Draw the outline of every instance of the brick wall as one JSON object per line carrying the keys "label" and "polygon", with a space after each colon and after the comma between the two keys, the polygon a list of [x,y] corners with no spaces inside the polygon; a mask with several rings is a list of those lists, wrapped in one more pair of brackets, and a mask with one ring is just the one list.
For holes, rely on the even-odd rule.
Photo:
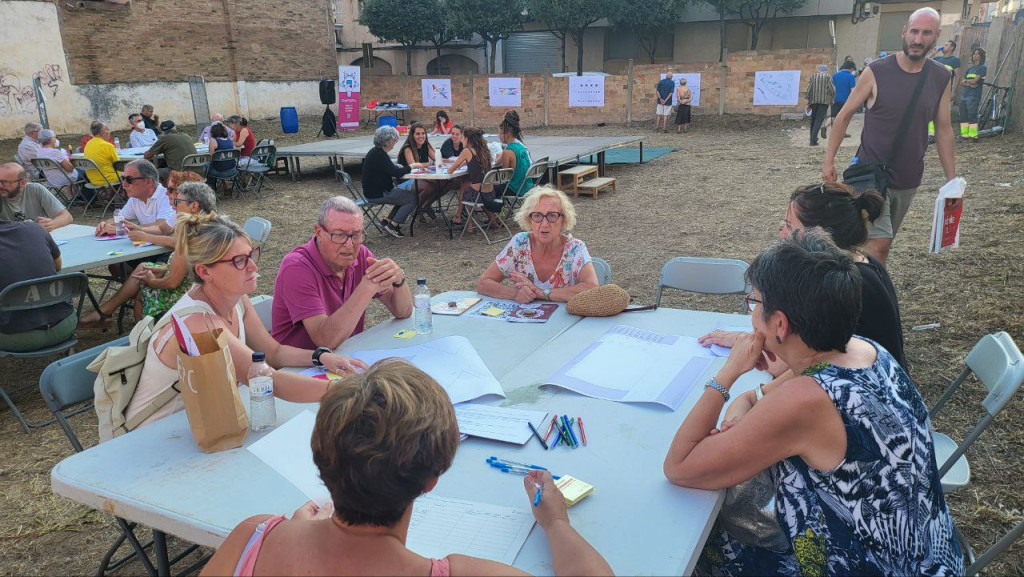
{"label": "brick wall", "polygon": [[285,2],[226,0],[133,0],[131,5],[104,9],[67,6],[74,3],[57,0],[61,34],[68,60],[71,84],[101,84],[163,81],[180,82],[189,74],[204,75],[207,81],[294,81],[336,76],[336,53],[325,0],[289,0]]}
{"label": "brick wall", "polygon": [[[831,52],[824,49],[794,49],[774,51],[749,51],[730,54],[727,61],[725,108],[727,114],[779,115],[784,112],[801,112],[805,109],[802,94],[807,81],[820,64],[829,64]],[[522,74],[522,105],[518,110],[524,128],[545,125],[545,99],[547,104],[547,125],[593,126],[599,123],[624,124],[627,119],[629,75],[624,74],[605,76],[605,107],[568,107],[569,78],[539,74]],[[484,75],[471,76],[451,76],[453,105],[446,110],[455,122],[493,129],[499,124],[508,108],[491,107],[488,100],[488,77]],[[422,108],[421,80],[427,77],[413,76],[368,76],[361,78],[364,104],[372,99],[404,102],[412,107],[408,118],[431,124],[438,108]],[[790,70],[801,70],[801,99],[796,106],[753,106],[753,86],[755,71]],[[651,121],[655,115],[655,86],[667,65],[637,65],[633,67],[632,121]],[[675,73],[701,73],[700,108],[695,110],[695,114],[717,114],[721,95],[721,68],[718,62],[670,65]]]}

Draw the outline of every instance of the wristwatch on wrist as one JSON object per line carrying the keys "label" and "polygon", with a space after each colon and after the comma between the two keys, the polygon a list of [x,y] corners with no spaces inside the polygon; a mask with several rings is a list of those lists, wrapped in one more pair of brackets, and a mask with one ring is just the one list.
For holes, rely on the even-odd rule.
{"label": "wristwatch on wrist", "polygon": [[728,390],[713,378],[705,384],[705,388],[711,388],[716,390],[723,395],[725,401],[727,401],[731,398]]}
{"label": "wristwatch on wrist", "polygon": [[330,353],[333,351],[329,348],[325,347],[318,347],[313,351],[312,358],[312,362],[313,366],[320,367],[324,366],[320,359],[321,355],[325,353]]}
{"label": "wristwatch on wrist", "polygon": [[548,288],[545,288],[543,292],[545,299],[550,301],[551,299],[551,293],[552,289]]}
{"label": "wristwatch on wrist", "polygon": [[399,288],[405,284],[406,280],[406,279],[404,275],[402,279],[400,282],[396,283],[392,283],[392,287],[395,288]]}

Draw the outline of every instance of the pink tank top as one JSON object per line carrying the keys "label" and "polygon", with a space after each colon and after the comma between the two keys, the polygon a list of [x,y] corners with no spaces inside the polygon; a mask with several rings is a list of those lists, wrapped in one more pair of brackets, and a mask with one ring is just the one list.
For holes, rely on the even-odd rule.
{"label": "pink tank top", "polygon": [[[271,518],[259,524],[243,550],[233,574],[236,577],[252,577],[254,573],[254,567],[261,547],[266,536],[277,524],[286,519],[282,514]],[[430,577],[450,577],[450,560],[446,557],[441,559],[431,559],[431,566]]]}

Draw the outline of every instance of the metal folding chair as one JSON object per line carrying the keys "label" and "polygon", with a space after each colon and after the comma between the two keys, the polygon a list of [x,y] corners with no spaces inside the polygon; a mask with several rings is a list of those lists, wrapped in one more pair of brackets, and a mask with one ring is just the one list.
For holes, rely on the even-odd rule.
{"label": "metal folding chair", "polygon": [[267,295],[258,295],[251,298],[251,302],[261,321],[269,333],[272,329],[272,316],[273,296]]}
{"label": "metal folding chair", "polygon": [[[63,303],[73,303],[77,298],[76,317],[80,315],[89,280],[83,272],[74,272],[55,275],[13,283],[0,291],[0,315],[46,308],[53,305]],[[77,344],[77,338],[73,333],[70,338],[51,346],[31,351],[13,351],[0,349],[0,358],[7,357],[19,358],[48,356],[66,352]],[[35,422],[29,422],[15,404],[5,389],[0,385],[0,395],[11,410],[26,432],[52,424],[54,420]]]}
{"label": "metal folding chair", "polygon": [[535,185],[544,175],[548,169],[549,157],[543,157],[533,162],[527,171],[523,181],[516,190],[510,190],[506,189],[503,198],[505,214],[503,218],[507,223],[514,220],[516,211],[522,202],[527,182],[533,182]]}
{"label": "metal folding chair", "polygon": [[[71,178],[57,162],[53,160],[45,158],[37,158],[32,160],[33,165],[45,176],[41,181],[66,207],[70,207],[72,203],[78,195],[78,189],[77,184],[84,182],[84,175],[80,175],[80,179],[76,180]],[[46,170],[53,170],[55,174],[59,174],[63,183],[55,185],[51,183],[45,178]]]}
{"label": "metal folding chair", "polygon": [[212,159],[212,155],[207,153],[201,154],[193,154],[185,156],[182,162],[182,171],[190,171],[206,178],[207,168]]}
{"label": "metal folding chair", "polygon": [[[211,163],[206,174],[208,179],[213,179],[213,187],[216,192],[220,184],[230,182],[232,189],[232,193],[235,198],[240,197],[242,185],[238,179],[238,161],[241,156],[241,151],[238,149],[229,149],[227,150],[217,150],[212,154]],[[232,160],[232,167],[225,171],[217,171],[213,168],[213,164],[218,162]]]}
{"label": "metal folding chair", "polygon": [[255,146],[249,160],[245,165],[239,166],[238,171],[249,179],[245,185],[244,190],[253,194],[256,198],[260,198],[260,192],[265,184],[276,194],[276,188],[266,175],[272,170],[273,160],[276,155],[276,148],[271,144]]}
{"label": "metal folding chair", "polygon": [[38,170],[38,168],[33,161],[26,161],[20,157],[20,154],[16,153],[14,155],[14,161],[26,170],[26,177],[33,182],[45,182],[45,177],[41,170]]}
{"label": "metal folding chair", "polygon": [[266,219],[259,217],[251,217],[244,222],[243,229],[252,240],[265,248],[265,246],[272,228],[271,222]]}
{"label": "metal folding chair", "polygon": [[[463,229],[459,239],[463,237],[471,224],[476,225],[480,230],[488,245],[510,239],[512,235],[511,231],[505,221],[499,218],[494,219],[509,234],[502,238],[491,238],[487,232],[491,222],[487,212],[500,213],[504,207],[503,199],[498,199],[502,206],[493,211],[489,211],[485,206],[483,198],[484,193],[477,191],[472,200],[461,200],[462,204],[468,212],[464,221]],[[511,179],[514,169],[493,169],[485,174],[481,183],[481,190],[487,185],[497,186],[506,185]]]}
{"label": "metal folding chair", "polygon": [[596,257],[592,257],[592,263],[595,269],[600,285],[612,284],[612,273],[611,268],[608,262],[601,258]]}
{"label": "metal folding chair", "polygon": [[[92,196],[88,198],[81,214],[84,216],[95,201],[99,197],[102,203],[101,192],[105,190],[110,192],[110,198],[107,200],[101,219],[105,217],[106,212],[115,201],[119,201],[122,205],[127,200],[123,197],[122,186],[119,174],[117,172],[117,180],[112,182],[101,172],[93,160],[87,158],[71,159],[72,165],[82,173],[85,178],[84,189],[92,191]],[[95,171],[101,181],[101,184],[95,184],[85,176],[89,171]]]}
{"label": "metal folding chair", "polygon": [[[68,419],[93,407],[95,374],[86,368],[108,346],[124,346],[129,344],[129,336],[121,338],[78,353],[52,363],[45,368],[40,378],[40,391],[47,406],[54,415],[54,419],[61,427],[76,452],[84,450]],[[143,545],[135,533],[137,525],[115,516],[115,521],[121,533],[102,558],[97,575],[104,575],[137,558],[150,577],[165,574],[169,568],[196,550],[198,546],[193,544],[173,559],[166,559],[166,534],[153,529],[153,539]],[[131,551],[119,559],[111,560],[127,540]],[[206,562],[205,558],[183,572],[187,574],[196,570]],[[155,567],[147,553],[152,548],[157,558]]]}
{"label": "metal folding chair", "polygon": [[384,208],[390,204],[381,199],[369,199],[365,197],[361,190],[357,189],[350,175],[343,170],[338,169],[335,174],[341,178],[344,185],[355,202],[363,211],[365,223],[364,224],[364,229],[367,223],[373,226],[383,237],[390,238],[384,229],[384,224],[381,218]]}
{"label": "metal folding chair", "polygon": [[[685,257],[676,257],[667,262],[661,269],[656,296],[655,307],[659,307],[663,289],[666,287],[691,292],[710,294],[746,294],[750,289],[744,278],[745,273],[749,265],[744,261],[736,259]],[[740,312],[748,312],[741,303]]]}

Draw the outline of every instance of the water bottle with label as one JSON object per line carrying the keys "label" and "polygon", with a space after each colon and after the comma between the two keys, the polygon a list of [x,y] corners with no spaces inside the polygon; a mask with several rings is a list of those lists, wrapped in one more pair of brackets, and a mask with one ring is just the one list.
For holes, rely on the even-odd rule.
{"label": "water bottle with label", "polygon": [[441,174],[442,163],[441,154],[438,150],[435,154],[435,174]]}
{"label": "water bottle with label", "polygon": [[119,138],[115,137],[114,139],[114,143],[115,147],[117,150],[121,150],[121,148]]}
{"label": "water bottle with label", "polygon": [[265,361],[265,353],[255,351],[252,355],[252,363],[249,369],[247,381],[250,394],[250,418],[251,430],[258,432],[274,427],[277,421],[273,382],[274,371]]}
{"label": "water bottle with label", "polygon": [[431,295],[429,288],[427,286],[426,278],[420,277],[417,281],[417,289],[414,298],[414,308],[415,328],[417,333],[425,335],[430,334],[432,330]]}
{"label": "water bottle with label", "polygon": [[115,227],[115,235],[120,236],[127,234],[125,224],[125,220],[121,209],[115,209],[113,213],[113,219]]}

